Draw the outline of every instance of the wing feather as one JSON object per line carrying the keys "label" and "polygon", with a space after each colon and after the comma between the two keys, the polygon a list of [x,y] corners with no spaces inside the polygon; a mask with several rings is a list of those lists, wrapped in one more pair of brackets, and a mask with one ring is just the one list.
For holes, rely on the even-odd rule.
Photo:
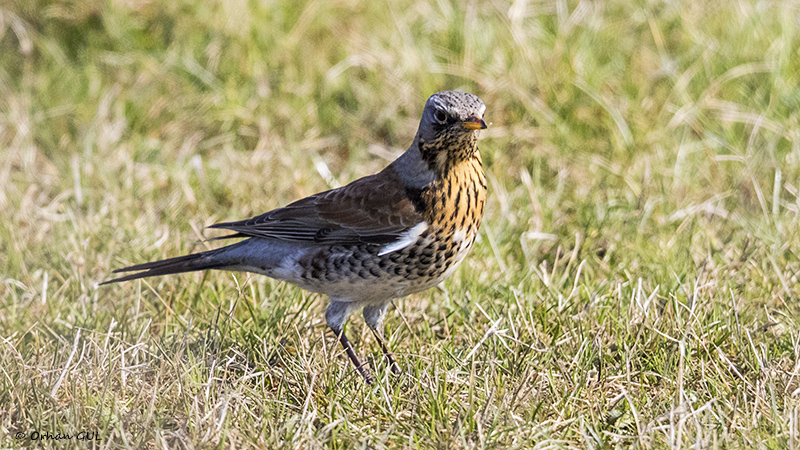
{"label": "wing feather", "polygon": [[334,245],[365,244],[385,245],[403,238],[408,230],[422,222],[423,218],[407,195],[403,184],[391,166],[380,173],[357,180],[343,187],[319,193],[294,202],[282,208],[276,209],[247,220],[215,224],[210,228],[221,228],[238,232],[230,237],[257,237]]}

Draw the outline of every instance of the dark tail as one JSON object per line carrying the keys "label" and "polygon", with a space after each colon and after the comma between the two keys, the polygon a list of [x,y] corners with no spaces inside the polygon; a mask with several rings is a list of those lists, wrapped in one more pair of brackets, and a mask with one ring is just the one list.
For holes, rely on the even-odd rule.
{"label": "dark tail", "polygon": [[226,250],[227,247],[219,249],[162,260],[135,265],[113,271],[115,273],[138,271],[139,273],[132,274],[121,277],[100,283],[102,285],[148,277],[157,276],[203,270],[223,268],[230,265],[217,256],[222,250]]}

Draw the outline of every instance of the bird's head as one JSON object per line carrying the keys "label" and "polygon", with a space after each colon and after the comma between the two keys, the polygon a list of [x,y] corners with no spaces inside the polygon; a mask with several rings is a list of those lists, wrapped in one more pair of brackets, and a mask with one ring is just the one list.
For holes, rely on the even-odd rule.
{"label": "bird's head", "polygon": [[482,118],[486,108],[483,102],[476,95],[455,91],[444,91],[433,94],[426,103],[417,134],[417,143],[422,157],[431,167],[441,170],[460,161],[474,158],[478,156],[477,147],[477,131],[488,127]]}

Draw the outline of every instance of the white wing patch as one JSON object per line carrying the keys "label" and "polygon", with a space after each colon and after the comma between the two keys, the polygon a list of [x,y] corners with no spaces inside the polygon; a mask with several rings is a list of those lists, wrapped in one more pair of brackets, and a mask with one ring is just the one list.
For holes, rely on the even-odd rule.
{"label": "white wing patch", "polygon": [[381,256],[403,249],[413,244],[428,227],[427,223],[423,221],[411,228],[406,232],[396,241],[386,245],[382,249],[378,255]]}
{"label": "white wing patch", "polygon": [[453,237],[453,239],[454,243],[458,243],[463,242],[466,236],[466,230],[464,229],[458,229],[454,232]]}

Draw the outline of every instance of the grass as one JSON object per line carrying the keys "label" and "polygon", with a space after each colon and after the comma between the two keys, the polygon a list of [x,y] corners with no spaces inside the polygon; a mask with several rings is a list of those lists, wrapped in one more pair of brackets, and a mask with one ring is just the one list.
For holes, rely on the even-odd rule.
{"label": "grass", "polygon": [[[800,264],[800,9],[795,2],[519,1],[247,2],[19,0],[0,7],[0,446],[38,448],[463,448],[800,448],[800,325],[797,320]],[[406,374],[398,378],[388,375],[377,344],[356,315],[346,331],[381,379],[373,388],[359,381],[324,322],[325,299],[263,277],[240,273],[197,273],[98,287],[113,269],[209,247],[207,224],[244,218],[377,171],[410,143],[426,96],[443,89],[464,89],[483,98],[491,125],[480,141],[491,195],[477,248],[443,288],[395,301],[385,331]],[[29,441],[33,432],[74,435],[70,440]],[[77,441],[82,430],[99,434],[101,441]]]}

